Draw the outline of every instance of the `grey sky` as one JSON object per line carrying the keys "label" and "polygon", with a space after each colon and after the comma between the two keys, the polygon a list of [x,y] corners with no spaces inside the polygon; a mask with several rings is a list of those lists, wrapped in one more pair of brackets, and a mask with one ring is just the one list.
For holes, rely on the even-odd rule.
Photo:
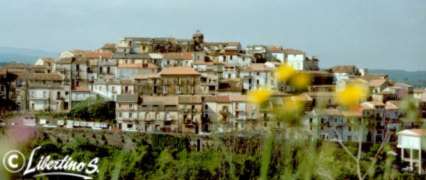
{"label": "grey sky", "polygon": [[338,64],[355,64],[362,67],[375,68],[418,70],[426,70],[426,0],[268,0],[253,1],[249,0],[154,0],[146,1],[134,0],[0,0],[0,46],[31,48],[53,51],[59,51],[76,48],[94,49],[107,42],[116,42],[123,36],[174,36],[188,39],[195,30],[200,29],[210,41],[230,40],[240,41],[245,45],[250,43],[259,44],[280,44],[286,47],[298,48],[320,58],[322,67]]}

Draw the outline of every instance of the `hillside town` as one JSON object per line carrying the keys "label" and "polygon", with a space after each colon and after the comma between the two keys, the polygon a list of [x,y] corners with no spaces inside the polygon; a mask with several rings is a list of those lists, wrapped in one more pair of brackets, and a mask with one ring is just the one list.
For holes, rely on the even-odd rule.
{"label": "hillside town", "polygon": [[[301,50],[274,45],[252,45],[244,46],[239,42],[208,42],[202,32],[197,31],[189,39],[180,39],[172,37],[126,37],[116,43],[108,43],[95,50],[71,50],[62,52],[58,57],[44,57],[37,60],[33,65],[23,64],[7,64],[0,68],[0,98],[16,103],[16,107],[4,108],[2,114],[9,110],[29,114],[44,112],[67,113],[75,106],[89,98],[100,97],[115,104],[115,120],[111,122],[90,122],[66,117],[57,119],[43,119],[43,124],[50,127],[83,128],[102,129],[126,132],[187,134],[208,136],[213,133],[237,132],[250,134],[263,133],[269,126],[282,127],[280,122],[271,121],[273,114],[268,110],[248,102],[248,93],[255,89],[266,86],[273,89],[272,100],[279,105],[286,98],[294,94],[298,90],[283,85],[274,78],[275,69],[286,63],[295,70],[308,74],[310,78],[309,88],[296,96],[304,103],[303,125],[314,132],[313,136],[322,140],[345,142],[358,142],[360,132],[353,129],[349,123],[354,119],[367,119],[374,122],[362,136],[362,142],[376,144],[386,141],[397,145],[401,150],[402,157],[410,162],[411,169],[418,164],[424,166],[421,158],[426,133],[417,122],[402,123],[405,113],[401,108],[403,99],[414,98],[420,118],[426,118],[426,88],[415,88],[411,85],[394,81],[384,74],[372,74],[354,65],[339,65],[325,69],[320,67],[319,57],[309,55]],[[357,111],[348,111],[337,106],[335,94],[336,90],[353,81],[360,82],[368,86],[370,92],[367,99]],[[417,161],[413,159],[416,151],[420,157]],[[419,168],[419,173],[424,173],[423,169]]]}

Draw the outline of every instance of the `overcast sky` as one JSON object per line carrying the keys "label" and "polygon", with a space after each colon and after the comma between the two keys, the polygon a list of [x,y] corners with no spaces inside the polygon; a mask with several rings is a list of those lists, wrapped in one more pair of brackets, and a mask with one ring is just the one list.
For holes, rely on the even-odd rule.
{"label": "overcast sky", "polygon": [[0,46],[40,49],[50,51],[60,51],[77,48],[86,49],[95,49],[107,42],[116,42],[125,36],[174,36],[180,38],[188,38],[198,29],[204,33],[207,41],[241,41],[244,46],[248,44],[279,44],[285,47],[296,48],[306,51],[310,55],[319,56],[322,68],[337,64],[355,64],[363,67],[393,69],[426,70],[426,0],[284,0],[149,0],[15,0],[0,0]]}

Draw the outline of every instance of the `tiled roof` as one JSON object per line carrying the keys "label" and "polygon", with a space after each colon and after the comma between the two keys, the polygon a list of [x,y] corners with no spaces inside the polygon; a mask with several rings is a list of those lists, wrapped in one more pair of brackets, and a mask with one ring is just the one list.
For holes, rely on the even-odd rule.
{"label": "tiled roof", "polygon": [[79,87],[75,87],[72,91],[79,92],[90,92],[90,89],[88,87],[80,86]]}
{"label": "tiled roof", "polygon": [[371,80],[368,82],[369,86],[373,87],[377,87],[381,86],[385,84],[387,80],[385,79],[375,79]]}
{"label": "tiled roof", "polygon": [[[70,64],[72,62],[73,58],[63,58],[59,59],[56,63],[57,64]],[[83,58],[75,58],[73,64],[86,64],[88,63],[87,59]]]}
{"label": "tiled roof", "polygon": [[202,103],[202,100],[201,96],[188,96],[190,95],[186,96],[187,95],[183,96],[179,96],[179,104],[198,104]]}
{"label": "tiled roof", "polygon": [[250,64],[250,65],[245,67],[244,70],[244,71],[253,72],[257,72],[272,71],[272,68],[268,67],[264,64],[260,63],[252,63],[254,64]]}
{"label": "tiled roof", "polygon": [[247,100],[247,96],[245,95],[231,95],[229,96],[230,100],[230,101],[235,102],[246,102]]}
{"label": "tiled roof", "polygon": [[142,96],[142,104],[149,105],[178,105],[178,96]]}
{"label": "tiled roof", "polygon": [[64,79],[63,75],[62,75],[58,73],[31,73],[29,74],[28,75],[28,79],[31,80],[46,80],[55,81],[59,81]]}
{"label": "tiled roof", "polygon": [[182,52],[180,53],[164,53],[163,56],[164,59],[175,60],[192,60],[193,58],[192,53],[190,52]]}
{"label": "tiled roof", "polygon": [[7,74],[7,70],[5,69],[0,69],[0,75],[6,75]]}
{"label": "tiled roof", "polygon": [[112,58],[113,53],[109,51],[85,51],[81,53],[82,57],[90,59],[105,58]]}
{"label": "tiled roof", "polygon": [[207,96],[205,99],[205,101],[209,102],[224,103],[230,103],[231,101],[231,100],[230,96],[220,95],[216,95],[218,96]]}
{"label": "tiled roof", "polygon": [[300,50],[288,48],[284,49],[283,48],[283,52],[287,55],[289,54],[294,55],[305,55],[305,52],[304,52]]}
{"label": "tiled roof", "polygon": [[134,68],[149,69],[158,69],[158,66],[154,64],[150,63],[146,63],[144,64],[136,63],[138,64],[134,63],[136,64],[120,64],[119,63],[118,68]]}
{"label": "tiled roof", "polygon": [[342,111],[342,115],[346,117],[362,117],[362,111],[360,110],[352,110],[350,111]]}
{"label": "tiled roof", "polygon": [[139,96],[137,95],[124,94],[122,95],[117,95],[117,102],[128,103],[137,103],[139,99]]}
{"label": "tiled roof", "polygon": [[270,46],[269,49],[271,53],[283,53],[283,48],[279,46]]}
{"label": "tiled roof", "polygon": [[398,135],[402,135],[415,136],[426,136],[426,129],[406,129],[404,130],[403,130],[399,132],[398,131]]}
{"label": "tiled roof", "polygon": [[151,79],[159,78],[161,77],[157,74],[151,74],[147,75],[139,75],[135,77],[135,80]]}
{"label": "tiled roof", "polygon": [[159,74],[162,76],[174,75],[187,76],[197,76],[201,74],[192,68],[190,67],[167,67],[169,68],[164,68]]}
{"label": "tiled roof", "polygon": [[113,59],[151,59],[151,56],[150,55],[146,53],[140,54],[130,54],[118,53],[114,53],[112,56]]}
{"label": "tiled roof", "polygon": [[385,110],[386,109],[398,110],[399,108],[400,101],[387,101],[385,106]]}

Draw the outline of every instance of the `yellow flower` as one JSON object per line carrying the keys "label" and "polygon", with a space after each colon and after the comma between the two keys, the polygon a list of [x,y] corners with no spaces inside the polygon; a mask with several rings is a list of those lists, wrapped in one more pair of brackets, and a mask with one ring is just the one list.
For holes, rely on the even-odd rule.
{"label": "yellow flower", "polygon": [[342,106],[349,108],[353,108],[357,106],[368,97],[368,88],[365,86],[359,83],[350,83],[343,89],[339,91],[337,91],[336,96],[337,103]]}
{"label": "yellow flower", "polygon": [[272,94],[272,90],[268,88],[263,87],[250,91],[248,94],[248,101],[253,104],[260,105],[261,105],[267,101]]}
{"label": "yellow flower", "polygon": [[311,83],[311,76],[309,74],[302,72],[297,72],[290,80],[290,84],[297,89],[306,89]]}
{"label": "yellow flower", "polygon": [[276,112],[278,120],[283,122],[289,127],[300,127],[302,121],[300,119],[302,118],[304,110],[304,103],[301,97],[299,96],[290,96],[292,97],[288,97],[284,98],[283,102],[282,107],[276,109]]}
{"label": "yellow flower", "polygon": [[291,96],[293,97],[285,98],[283,105],[284,111],[287,113],[297,113],[303,111],[304,107],[304,105],[300,97],[296,96]]}
{"label": "yellow flower", "polygon": [[291,66],[287,64],[281,64],[275,71],[275,78],[279,81],[283,82],[287,82],[296,72],[296,70]]}

